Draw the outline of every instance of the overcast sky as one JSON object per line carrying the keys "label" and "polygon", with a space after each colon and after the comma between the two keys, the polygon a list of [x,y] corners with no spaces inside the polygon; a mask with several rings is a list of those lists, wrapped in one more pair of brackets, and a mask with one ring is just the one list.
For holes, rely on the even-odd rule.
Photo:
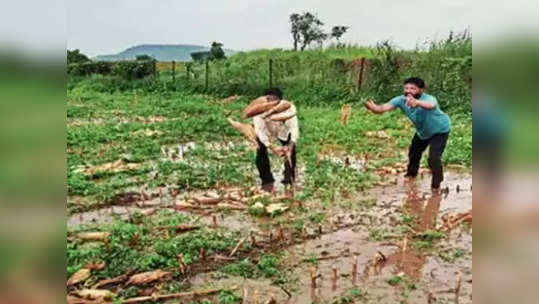
{"label": "overcast sky", "polygon": [[472,19],[471,0],[444,0],[440,1],[424,0],[378,0],[374,1],[348,0],[208,0],[156,0],[152,1],[126,0],[70,0],[66,2],[68,7],[67,30],[67,48],[72,49],[77,48],[89,55],[116,53],[136,44],[189,44],[208,45],[213,41],[222,41],[227,49],[246,50],[261,48],[290,48],[292,44],[290,32],[289,17],[290,13],[307,11],[315,13],[325,24],[325,29],[329,30],[334,25],[344,25],[351,26],[349,32],[343,36],[343,41],[365,45],[371,45],[385,39],[390,39],[397,45],[404,48],[411,48],[426,38],[440,38],[446,36],[451,29],[460,30],[470,27]]}

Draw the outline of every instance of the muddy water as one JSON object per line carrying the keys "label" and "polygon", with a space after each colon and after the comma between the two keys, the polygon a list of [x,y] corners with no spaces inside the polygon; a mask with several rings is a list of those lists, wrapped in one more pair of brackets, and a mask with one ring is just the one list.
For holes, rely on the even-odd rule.
{"label": "muddy water", "polygon": [[[433,195],[430,190],[430,176],[421,177],[410,183],[399,177],[396,185],[380,187],[371,191],[365,197],[357,198],[363,200],[370,197],[376,199],[376,205],[365,212],[346,211],[335,208],[327,211],[330,220],[338,218],[340,224],[348,218],[348,227],[324,234],[318,238],[289,247],[285,251],[285,266],[298,279],[290,298],[282,293],[277,293],[283,303],[329,303],[345,294],[350,289],[357,288],[368,293],[360,302],[369,303],[428,303],[429,298],[436,303],[454,302],[456,298],[455,292],[457,272],[461,273],[461,283],[458,297],[459,303],[472,303],[472,239],[471,230],[457,228],[449,233],[447,238],[435,242],[433,250],[417,250],[412,246],[414,239],[406,240],[398,238],[375,242],[369,239],[369,229],[390,228],[404,224],[402,219],[405,215],[415,220],[410,225],[416,234],[441,227],[441,216],[446,213],[467,211],[472,208],[471,175],[463,173],[450,173],[446,175],[443,193]],[[444,261],[439,255],[439,250],[446,250],[452,254],[459,248],[463,255],[452,262]],[[377,256],[379,251],[385,257],[385,261],[373,267],[373,257]],[[396,275],[402,277],[402,282],[393,286],[387,282]],[[355,256],[358,262],[358,274],[355,282],[352,276]],[[315,265],[316,286],[313,290],[311,274]],[[313,265],[313,257],[319,261]],[[370,217],[366,222],[361,217]]]}
{"label": "muddy water", "polygon": [[147,212],[152,212],[160,208],[165,208],[171,205],[171,201],[157,197],[143,201],[136,201],[125,204],[109,206],[97,209],[70,215],[67,220],[67,228],[74,228],[78,226],[92,224],[106,224],[111,222],[115,219],[120,219],[125,220],[129,219],[130,215],[136,212],[144,214]]}
{"label": "muddy water", "polygon": [[[287,262],[294,266],[299,260],[311,257],[338,256],[334,258],[319,261],[316,269],[317,279],[314,295],[311,286],[311,264],[301,263],[295,267],[295,272],[300,278],[299,289],[291,299],[291,303],[330,302],[354,286],[352,276],[353,255],[358,255],[360,273],[356,286],[369,292],[366,300],[380,303],[394,303],[403,301],[409,303],[427,303],[429,297],[445,301],[455,301],[456,273],[461,272],[461,285],[459,295],[459,303],[471,303],[472,283],[472,264],[471,260],[472,242],[471,231],[459,228],[449,233],[447,238],[437,242],[438,246],[452,252],[459,249],[465,254],[453,263],[442,260],[435,249],[431,251],[418,251],[411,245],[413,240],[392,239],[388,242],[377,242],[369,241],[368,228],[383,228],[403,224],[402,219],[404,215],[415,219],[411,226],[417,234],[434,229],[441,225],[441,215],[451,212],[463,212],[472,209],[471,174],[448,173],[445,178],[443,194],[432,194],[430,190],[430,176],[418,179],[410,183],[399,178],[396,185],[382,187],[371,191],[370,195],[377,199],[377,204],[368,212],[377,219],[371,227],[360,225],[350,229],[344,229],[324,235],[320,238],[289,248],[290,257]],[[388,280],[395,276],[403,276],[405,282],[394,287],[388,284]],[[373,258],[377,252],[382,253],[386,260],[373,268]],[[336,268],[338,275],[336,285],[332,279],[332,268]],[[405,288],[413,284],[415,288]]]}

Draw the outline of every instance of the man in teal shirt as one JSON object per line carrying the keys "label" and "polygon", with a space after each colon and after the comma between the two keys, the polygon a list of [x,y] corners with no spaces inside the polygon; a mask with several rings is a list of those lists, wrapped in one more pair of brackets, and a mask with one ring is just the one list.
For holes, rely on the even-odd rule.
{"label": "man in teal shirt", "polygon": [[446,145],[451,126],[449,117],[441,111],[435,97],[424,92],[425,88],[425,83],[421,78],[415,77],[411,77],[404,82],[404,94],[391,99],[388,103],[381,105],[376,105],[372,100],[368,100],[365,105],[371,112],[379,114],[399,108],[404,112],[415,126],[416,131],[409,149],[409,160],[406,177],[413,178],[417,176],[420,164],[421,156],[428,146],[430,145],[428,163],[432,173],[432,179],[431,186],[433,190],[438,190],[443,179],[443,170],[441,158]]}

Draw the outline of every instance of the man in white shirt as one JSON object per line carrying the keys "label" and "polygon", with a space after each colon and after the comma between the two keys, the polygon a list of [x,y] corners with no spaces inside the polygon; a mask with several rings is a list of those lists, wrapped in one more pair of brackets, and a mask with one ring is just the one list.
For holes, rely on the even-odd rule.
{"label": "man in white shirt", "polygon": [[[275,121],[270,118],[271,116],[264,118],[264,112],[253,117],[255,133],[257,137],[258,147],[257,151],[256,162],[260,177],[262,181],[262,189],[269,192],[274,190],[274,180],[271,169],[268,153],[268,149],[281,157],[290,151],[290,162],[285,159],[283,184],[292,184],[295,179],[296,157],[296,145],[299,135],[298,124],[295,106],[292,104],[285,114],[292,117],[281,121]],[[268,101],[282,100],[282,91],[277,88],[271,88],[264,91]],[[283,147],[275,147],[271,142],[278,138]]]}

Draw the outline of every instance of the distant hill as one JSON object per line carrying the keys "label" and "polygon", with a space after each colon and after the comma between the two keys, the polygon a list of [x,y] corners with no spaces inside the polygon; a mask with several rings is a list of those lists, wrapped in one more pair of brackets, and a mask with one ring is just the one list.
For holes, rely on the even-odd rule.
{"label": "distant hill", "polygon": [[[191,61],[192,59],[190,55],[192,52],[209,51],[209,47],[194,45],[188,45],[184,44],[172,45],[145,44],[143,45],[133,46],[117,54],[105,55],[99,55],[94,58],[96,60],[111,61],[135,59],[137,55],[147,54],[155,58],[159,61]],[[228,56],[234,53],[235,51],[228,49],[224,49],[226,55]]]}

